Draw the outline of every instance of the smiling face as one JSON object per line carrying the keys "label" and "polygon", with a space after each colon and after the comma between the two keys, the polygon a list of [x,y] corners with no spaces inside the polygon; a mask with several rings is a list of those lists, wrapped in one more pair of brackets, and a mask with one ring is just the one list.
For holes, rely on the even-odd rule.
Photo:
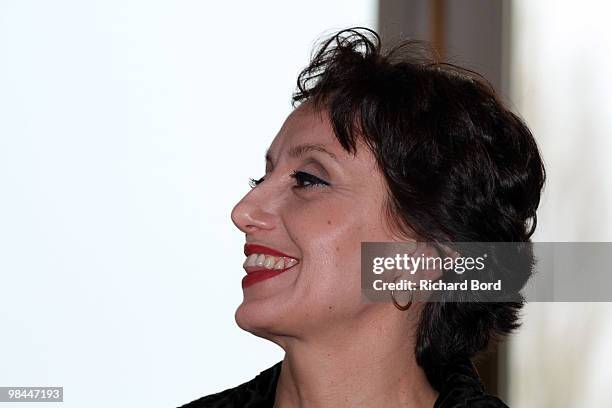
{"label": "smiling face", "polygon": [[[361,300],[360,252],[362,241],[393,241],[392,233],[388,229],[384,210],[385,184],[374,157],[364,145],[359,145],[355,156],[344,150],[335,137],[327,115],[312,111],[305,103],[295,110],[287,119],[268,150],[265,175],[257,184],[232,210],[232,220],[246,236],[247,254],[252,253],[245,268],[250,275],[243,283],[244,300],[236,312],[236,321],[241,328],[273,341],[284,335],[306,338],[352,327],[376,305]],[[280,260],[279,254],[285,255],[282,266],[274,263]],[[289,268],[278,274],[273,270],[282,270],[291,264]],[[277,257],[264,256],[266,252]],[[252,272],[268,268],[262,272]]]}

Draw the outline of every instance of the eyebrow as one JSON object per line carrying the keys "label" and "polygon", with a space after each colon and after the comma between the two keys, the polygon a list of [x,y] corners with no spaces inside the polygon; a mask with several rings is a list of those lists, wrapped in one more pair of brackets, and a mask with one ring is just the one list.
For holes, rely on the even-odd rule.
{"label": "eyebrow", "polygon": [[[324,145],[318,144],[301,144],[291,148],[288,153],[291,158],[298,158],[304,155],[309,152],[313,151],[325,153],[332,158],[337,161],[337,156],[333,153],[327,150]],[[267,162],[273,163],[269,149],[266,153],[265,158]]]}

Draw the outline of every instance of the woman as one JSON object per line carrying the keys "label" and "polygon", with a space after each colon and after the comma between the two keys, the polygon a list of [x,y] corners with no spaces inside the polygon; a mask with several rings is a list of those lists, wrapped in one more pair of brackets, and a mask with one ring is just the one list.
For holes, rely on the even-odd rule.
{"label": "woman", "polygon": [[437,302],[421,302],[404,305],[396,293],[388,303],[364,301],[361,291],[360,258],[361,242],[404,242],[481,241],[528,242],[535,227],[536,213],[545,176],[543,166],[535,141],[526,126],[498,100],[488,83],[469,71],[435,61],[420,43],[406,41],[388,52],[381,51],[378,35],[371,30],[358,28],[339,32],[321,45],[308,67],[301,72],[293,104],[300,104],[289,116],[267,151],[265,176],[251,182],[253,188],[232,210],[232,220],[246,236],[243,288],[244,300],[235,313],[239,327],[277,344],[285,350],[285,359],[245,384],[192,402],[184,407],[505,407],[497,397],[486,395],[469,359],[518,326],[517,315],[523,302],[453,302],[452,295]]}

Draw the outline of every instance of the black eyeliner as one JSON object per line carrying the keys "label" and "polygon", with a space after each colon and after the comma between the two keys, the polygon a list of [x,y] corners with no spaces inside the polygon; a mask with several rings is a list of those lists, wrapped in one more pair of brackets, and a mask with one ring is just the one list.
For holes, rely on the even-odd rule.
{"label": "black eyeliner", "polygon": [[326,181],[318,177],[308,173],[301,171],[295,170],[291,173],[291,177],[295,179],[297,183],[305,181],[311,183],[308,185],[298,185],[293,187],[299,188],[303,188],[321,186],[328,186],[331,184]]}

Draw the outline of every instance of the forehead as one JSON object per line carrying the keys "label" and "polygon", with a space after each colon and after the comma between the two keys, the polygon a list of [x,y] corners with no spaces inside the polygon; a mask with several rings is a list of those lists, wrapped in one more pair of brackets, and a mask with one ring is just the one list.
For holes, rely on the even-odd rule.
{"label": "forehead", "polygon": [[332,126],[327,115],[324,111],[315,111],[305,104],[297,108],[288,116],[276,137],[270,146],[269,151],[273,154],[278,154],[291,148],[303,144],[317,144],[324,145],[327,150],[332,150],[336,153],[340,153],[344,151],[334,135]]}
{"label": "forehead", "polygon": [[[316,151],[321,147],[334,159],[327,162],[333,163],[336,168],[348,176],[364,180],[371,180],[371,176],[379,173],[374,156],[365,143],[359,140],[357,142],[355,154],[350,153],[343,148],[334,133],[332,124],[326,111],[317,111],[304,104],[293,111],[287,118],[271,145],[266,156],[273,164],[302,157],[301,153]],[[316,146],[316,148],[301,149],[305,146],[309,147]]]}

